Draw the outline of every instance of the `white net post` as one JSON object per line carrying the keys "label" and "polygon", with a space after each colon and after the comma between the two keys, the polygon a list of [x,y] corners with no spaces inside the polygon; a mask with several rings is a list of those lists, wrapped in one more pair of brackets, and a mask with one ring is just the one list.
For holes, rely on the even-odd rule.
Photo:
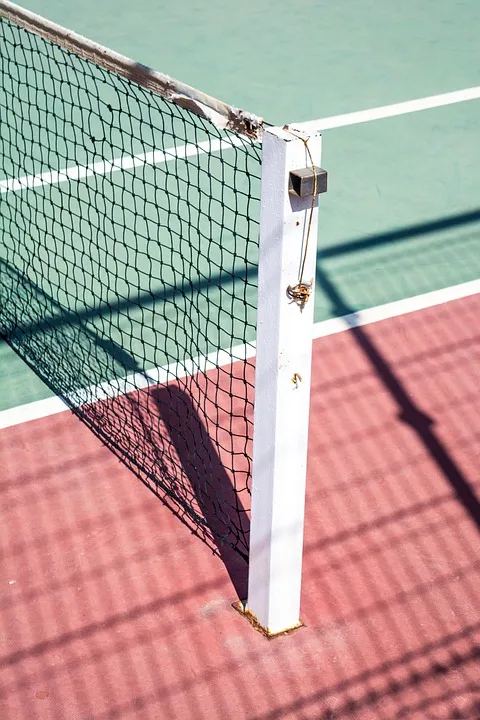
{"label": "white net post", "polygon": [[313,180],[314,190],[304,198],[289,191],[290,172],[303,169],[307,172],[320,164],[321,138],[318,133],[308,138],[284,129],[266,129],[263,139],[258,296],[252,494],[248,595],[246,611],[270,635],[299,626],[310,388],[318,218],[318,180]]}

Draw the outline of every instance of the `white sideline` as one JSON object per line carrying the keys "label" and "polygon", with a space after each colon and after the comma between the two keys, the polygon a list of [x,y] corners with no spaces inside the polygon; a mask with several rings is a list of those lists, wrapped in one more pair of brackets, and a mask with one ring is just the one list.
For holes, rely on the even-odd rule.
{"label": "white sideline", "polygon": [[361,111],[357,111],[301,123],[290,124],[291,129],[297,129],[307,133],[311,133],[348,126],[370,121],[380,120],[411,113],[445,106],[462,102],[480,99],[480,86],[460,90],[417,99],[369,109]]}
{"label": "white sideline", "polygon": [[55,185],[70,180],[80,180],[95,175],[107,175],[119,171],[123,171],[146,165],[152,166],[172,161],[176,159],[184,159],[191,156],[211,153],[237,146],[244,145],[246,141],[240,136],[233,135],[226,139],[205,140],[197,144],[188,144],[180,146],[176,146],[163,150],[156,150],[132,156],[126,156],[108,161],[100,161],[82,166],[75,166],[55,171],[48,171],[34,175],[28,175],[16,178],[5,179],[0,181],[0,193],[15,192],[47,185]]}
{"label": "white sideline", "polygon": [[[255,356],[255,344],[235,346],[228,351],[216,351],[204,357],[197,357],[186,363],[176,363],[151,369],[143,374],[139,373],[104,383],[99,386],[73,393],[71,397],[79,398],[76,402],[78,406],[92,398],[103,399],[115,397],[136,388],[165,382],[175,377],[179,379],[189,376],[194,373],[226,366],[238,360],[248,359]],[[477,294],[480,294],[480,279],[479,279],[370,308],[314,324],[313,335],[315,339],[333,335],[353,328],[367,325]],[[11,427],[28,421],[47,417],[70,409],[59,397],[51,397],[9,409],[0,412],[0,429]]]}

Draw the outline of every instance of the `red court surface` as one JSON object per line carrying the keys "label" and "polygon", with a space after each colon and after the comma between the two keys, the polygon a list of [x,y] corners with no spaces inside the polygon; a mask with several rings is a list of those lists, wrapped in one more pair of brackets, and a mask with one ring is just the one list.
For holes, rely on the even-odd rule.
{"label": "red court surface", "polygon": [[479,618],[480,561],[478,557],[480,516],[480,355],[479,332],[480,297],[476,296],[315,341],[302,608],[303,629],[268,641],[230,607],[237,596],[224,563],[197,538],[73,415],[65,413],[4,430],[0,434],[1,468],[0,566],[1,648],[0,719],[5,720],[213,720],[340,719],[371,720],[400,718],[466,720],[480,717]]}

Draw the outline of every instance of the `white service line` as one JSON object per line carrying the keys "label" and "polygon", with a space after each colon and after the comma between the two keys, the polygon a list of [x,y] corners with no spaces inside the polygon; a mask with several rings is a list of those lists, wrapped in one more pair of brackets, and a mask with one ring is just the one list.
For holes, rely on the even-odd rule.
{"label": "white service line", "polygon": [[[107,175],[122,170],[128,170],[145,165],[155,165],[200,154],[211,153],[245,144],[245,140],[240,136],[232,135],[227,139],[206,140],[197,144],[188,144],[163,150],[155,150],[133,156],[126,156],[108,161],[98,161],[87,165],[46,171],[42,173],[0,180],[0,193],[15,192],[47,185],[54,185],[71,180],[79,180],[96,175]],[[307,122],[291,124],[291,128],[307,133],[338,128],[444,106],[472,100],[480,99],[480,86],[379,107],[333,116]]]}
{"label": "white service line", "polygon": [[146,165],[154,166],[160,164],[197,155],[208,154],[237,146],[244,145],[246,141],[240,136],[233,135],[226,139],[205,140],[199,143],[172,147],[164,150],[156,150],[132,156],[126,156],[108,161],[100,161],[82,166],[75,166],[56,171],[52,170],[33,175],[28,175],[16,178],[5,179],[0,181],[0,193],[15,192],[47,185],[54,185],[71,180],[77,181],[95,175],[100,175],[104,176],[115,172],[129,170]]}
{"label": "white service line", "polygon": [[460,90],[379,107],[338,115],[301,123],[290,124],[291,129],[300,130],[308,134],[320,131],[338,128],[392,117],[468,101],[480,99],[480,86]]}
{"label": "white service line", "polygon": [[[255,343],[236,346],[226,351],[216,351],[206,356],[198,357],[184,363],[176,363],[160,367],[118,379],[72,393],[72,402],[78,406],[86,402],[115,397],[136,389],[187,377],[198,372],[202,372],[229,365],[236,361],[249,359],[255,356]],[[480,294],[480,279],[479,279],[363,310],[340,317],[327,320],[315,324],[313,335],[314,339],[330,336],[354,328],[371,324],[474,295]],[[18,425],[28,421],[47,417],[68,410],[69,406],[58,397],[52,397],[8,409],[0,412],[0,429]]]}

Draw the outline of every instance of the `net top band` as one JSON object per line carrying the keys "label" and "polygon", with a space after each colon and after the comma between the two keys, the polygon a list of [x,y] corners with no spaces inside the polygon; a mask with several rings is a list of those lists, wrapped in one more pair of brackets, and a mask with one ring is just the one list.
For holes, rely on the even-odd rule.
{"label": "net top band", "polygon": [[228,130],[253,139],[261,138],[263,126],[263,119],[257,116],[227,104],[105,47],[23,8],[7,0],[0,0],[0,17],[5,19],[101,67],[143,87],[171,102],[184,108],[211,122],[219,129]]}

